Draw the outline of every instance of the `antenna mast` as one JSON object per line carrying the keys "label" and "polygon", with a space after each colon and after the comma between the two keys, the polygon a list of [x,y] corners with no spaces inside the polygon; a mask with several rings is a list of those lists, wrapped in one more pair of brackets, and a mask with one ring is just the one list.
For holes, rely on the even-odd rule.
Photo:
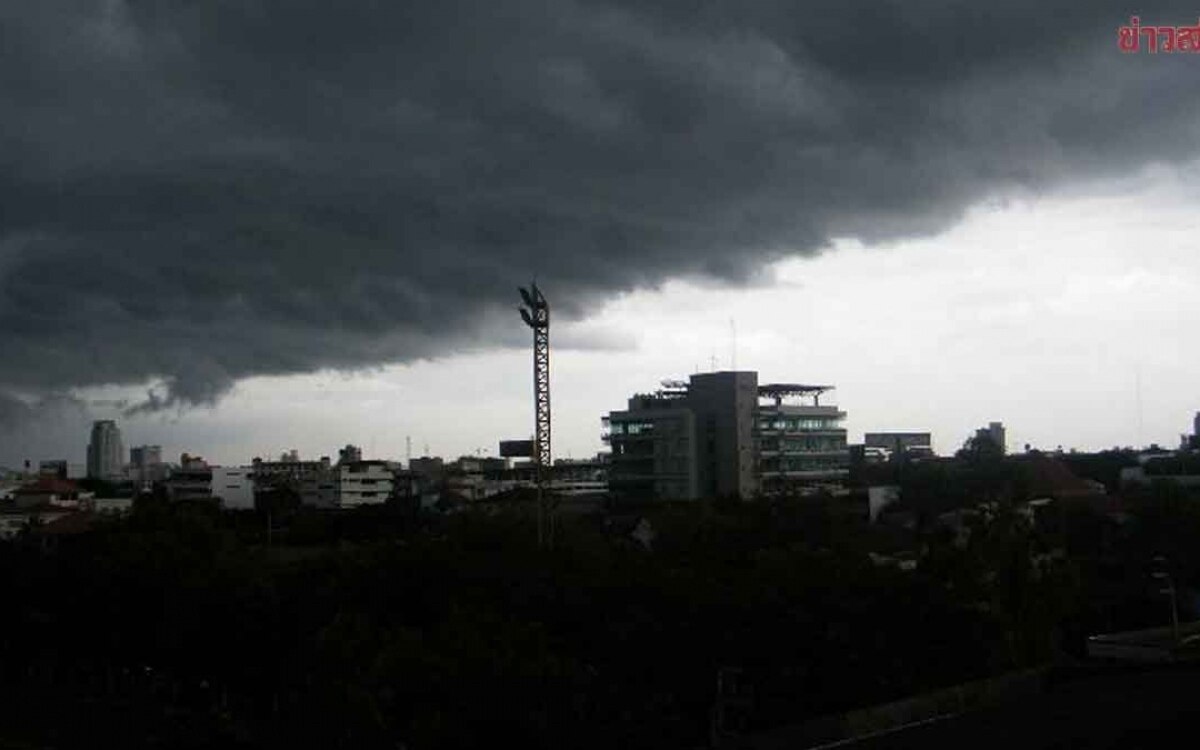
{"label": "antenna mast", "polygon": [[737,336],[735,320],[732,316],[729,320],[731,338],[730,339],[730,369],[733,371],[737,371]]}

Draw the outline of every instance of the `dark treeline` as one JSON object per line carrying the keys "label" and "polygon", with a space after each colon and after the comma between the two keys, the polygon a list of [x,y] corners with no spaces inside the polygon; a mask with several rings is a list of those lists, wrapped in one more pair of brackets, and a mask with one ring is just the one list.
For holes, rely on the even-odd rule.
{"label": "dark treeline", "polygon": [[[277,745],[436,748],[518,741],[524,747],[694,747],[707,741],[720,671],[738,672],[747,699],[724,713],[729,726],[751,732],[1080,653],[1088,630],[1162,618],[1164,610],[1142,580],[1145,557],[1166,549],[1180,569],[1180,584],[1195,578],[1190,541],[1200,538],[1200,522],[1186,499],[1161,489],[1146,491],[1134,523],[1116,534],[1103,516],[1080,507],[1037,525],[1010,503],[999,503],[964,542],[936,528],[908,538],[863,523],[829,498],[646,510],[654,538],[648,550],[628,534],[631,515],[615,524],[598,519],[565,519],[555,550],[536,549],[532,520],[519,511],[426,516],[396,505],[330,515],[299,511],[279,520],[268,547],[265,514],[222,514],[212,507],[142,499],[124,519],[98,522],[88,533],[52,538],[35,530],[0,548],[0,590],[5,606],[0,632],[7,739],[57,746],[123,742],[176,747]],[[916,567],[892,565],[901,550],[909,550]]]}

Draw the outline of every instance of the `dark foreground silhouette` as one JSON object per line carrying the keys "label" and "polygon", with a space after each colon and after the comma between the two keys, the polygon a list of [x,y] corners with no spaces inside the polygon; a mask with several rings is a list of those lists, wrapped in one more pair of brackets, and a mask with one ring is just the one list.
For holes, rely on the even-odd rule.
{"label": "dark foreground silhouette", "polygon": [[[669,508],[619,517],[565,520],[555,550],[536,549],[531,518],[520,510],[427,517],[396,505],[333,516],[299,512],[281,522],[268,547],[264,516],[222,514],[208,505],[168,505],[146,498],[124,520],[99,520],[80,533],[54,536],[35,529],[0,547],[0,655],[7,718],[0,740],[59,748],[93,743],[195,747],[223,745],[441,748],[517,742],[523,747],[696,747],[710,739],[719,674],[737,674],[742,693],[721,711],[722,731],[749,733],[1032,665],[1081,651],[1085,633],[1122,624],[1121,612],[1164,614],[1139,578],[1120,591],[1107,571],[1139,558],[1165,534],[1195,539],[1186,504],[1149,500],[1128,539],[1114,539],[1095,513],[1065,510],[1044,530],[1004,503],[964,541],[934,528],[897,534],[860,522],[830,498]],[[627,532],[642,517],[654,535],[649,550]],[[886,554],[906,550],[917,564],[896,566]]]}

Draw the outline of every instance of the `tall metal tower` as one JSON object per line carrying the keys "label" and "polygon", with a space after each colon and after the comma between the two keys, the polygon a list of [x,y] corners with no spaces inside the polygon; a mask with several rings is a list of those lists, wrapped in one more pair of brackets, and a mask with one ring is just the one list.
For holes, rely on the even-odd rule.
{"label": "tall metal tower", "polygon": [[547,542],[550,531],[545,486],[550,474],[551,459],[550,352],[549,336],[550,320],[550,307],[535,282],[528,289],[518,288],[525,306],[519,309],[522,319],[533,330],[533,379],[535,406],[535,436],[533,448],[538,499],[538,542],[540,547]]}

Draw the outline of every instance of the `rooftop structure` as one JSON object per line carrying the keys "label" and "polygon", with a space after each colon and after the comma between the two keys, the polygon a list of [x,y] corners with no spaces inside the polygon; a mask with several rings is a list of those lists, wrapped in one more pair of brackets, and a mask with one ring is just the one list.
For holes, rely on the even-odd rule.
{"label": "rooftop structure", "polygon": [[931,432],[869,432],[864,435],[864,445],[866,449],[877,449],[885,452],[885,458],[892,461],[899,461],[910,458],[924,458],[933,456]]}

